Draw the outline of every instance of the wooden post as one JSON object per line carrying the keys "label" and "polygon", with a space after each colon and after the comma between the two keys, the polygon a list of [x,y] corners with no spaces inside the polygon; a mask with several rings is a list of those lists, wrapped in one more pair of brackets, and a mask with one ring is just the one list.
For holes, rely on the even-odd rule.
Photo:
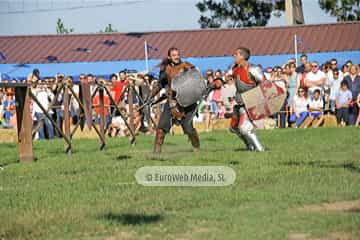
{"label": "wooden post", "polygon": [[19,154],[20,162],[25,163],[33,162],[32,134],[32,122],[30,108],[30,96],[29,94],[30,88],[26,86],[22,86],[20,87],[15,87],[15,97],[17,104],[16,110],[17,116],[18,140],[19,150]]}
{"label": "wooden post", "polygon": [[104,89],[108,96],[110,100],[111,104],[113,104],[113,105],[116,109],[120,115],[121,117],[124,121],[126,126],[129,130],[132,137],[131,141],[130,142],[131,144],[135,144],[136,138],[134,133],[130,127],[128,121],[127,121],[125,116],[123,115],[122,114],[120,110],[118,105],[115,102],[115,101],[110,92],[107,88],[104,88]]}
{"label": "wooden post", "polygon": [[[69,105],[69,89],[68,91],[69,86],[67,84],[64,88],[63,105],[64,103],[64,133],[67,138],[70,139],[70,124]],[[67,153],[71,153],[71,144],[66,143],[65,148],[65,152]]]}
{"label": "wooden post", "polygon": [[133,85],[131,81],[130,82],[128,90],[128,96],[129,112],[129,125],[131,129],[132,132],[134,132],[134,122],[133,105],[133,95],[132,93],[133,89]]}
{"label": "wooden post", "polygon": [[100,141],[100,150],[104,150],[103,149],[105,146],[105,141],[104,143],[105,135],[105,116],[104,97],[104,88],[105,87],[101,86],[99,88],[99,96],[100,114],[100,136],[101,134]]}
{"label": "wooden post", "polygon": [[[156,120],[154,121],[156,121],[156,125],[158,125],[160,117],[161,111],[160,106],[160,102],[156,104],[155,115]],[[157,96],[158,99],[160,97],[160,93],[158,93]]]}

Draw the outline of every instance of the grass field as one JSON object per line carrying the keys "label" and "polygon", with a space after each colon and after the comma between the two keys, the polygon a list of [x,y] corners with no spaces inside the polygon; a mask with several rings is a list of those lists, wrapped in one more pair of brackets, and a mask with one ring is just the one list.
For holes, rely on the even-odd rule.
{"label": "grass field", "polygon": [[[262,153],[246,152],[235,136],[225,131],[221,131],[201,134],[202,152],[192,153],[191,148],[185,136],[168,136],[163,149],[162,161],[153,160],[148,156],[152,148],[153,136],[139,136],[136,147],[131,147],[125,139],[108,139],[105,151],[98,151],[98,140],[74,140],[74,153],[66,156],[63,152],[63,140],[34,142],[34,152],[37,162],[30,164],[17,164],[17,148],[15,144],[0,144],[0,227],[0,239],[192,239],[342,239],[360,239],[360,128],[343,128],[293,129],[259,131],[260,138],[269,151]],[[183,165],[206,166],[212,165],[229,166],[237,173],[234,185],[224,187],[145,187],[137,184],[134,177],[136,170],[143,166],[179,166]]]}

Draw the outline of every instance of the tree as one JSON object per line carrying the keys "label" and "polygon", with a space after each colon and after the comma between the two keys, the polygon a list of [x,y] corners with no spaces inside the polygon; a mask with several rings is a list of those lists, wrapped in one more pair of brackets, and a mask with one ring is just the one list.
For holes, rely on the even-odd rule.
{"label": "tree", "polygon": [[260,0],[262,1],[254,0],[224,0],[221,2],[217,0],[203,0],[195,5],[201,13],[201,15],[198,22],[202,28],[217,28],[225,26],[232,28],[255,26],[262,26],[266,25],[271,16],[272,12],[277,17],[281,15],[281,12],[285,10],[285,0]]}
{"label": "tree", "polygon": [[100,30],[100,32],[110,33],[113,32],[119,32],[117,30],[112,28],[112,24],[108,24],[105,28],[104,32],[103,30]]}
{"label": "tree", "polygon": [[337,17],[337,21],[353,21],[360,20],[360,0],[318,0],[321,9],[323,9],[326,13],[330,13],[331,16]]}
{"label": "tree", "polygon": [[64,26],[64,24],[60,18],[58,18],[57,22],[57,26],[56,28],[57,34],[68,34],[74,32],[74,29],[72,28],[69,29]]}

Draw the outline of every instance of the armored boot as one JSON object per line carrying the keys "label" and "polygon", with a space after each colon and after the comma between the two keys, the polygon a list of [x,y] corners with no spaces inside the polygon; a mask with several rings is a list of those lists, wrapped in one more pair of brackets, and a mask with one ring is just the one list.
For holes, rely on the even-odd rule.
{"label": "armored boot", "polygon": [[241,134],[239,130],[231,127],[229,128],[230,132],[235,134],[243,141],[246,146],[246,150],[253,151],[255,150],[255,148],[248,140],[245,136]]}
{"label": "armored boot", "polygon": [[156,132],[155,140],[154,145],[153,153],[160,153],[161,151],[161,145],[163,144],[165,137],[165,133],[163,129],[157,129]]}
{"label": "armored boot", "polygon": [[193,149],[194,152],[198,152],[200,149],[200,142],[198,134],[196,130],[194,129],[193,133],[192,133],[188,135],[189,139],[191,142]]}
{"label": "armored boot", "polygon": [[245,137],[251,144],[254,148],[253,150],[260,152],[266,151],[265,150],[263,146],[260,142],[257,136],[254,132],[249,132],[251,133],[248,133]]}

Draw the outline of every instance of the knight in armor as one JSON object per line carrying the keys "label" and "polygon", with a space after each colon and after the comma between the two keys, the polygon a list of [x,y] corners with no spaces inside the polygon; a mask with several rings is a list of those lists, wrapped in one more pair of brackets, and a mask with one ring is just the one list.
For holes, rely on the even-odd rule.
{"label": "knight in armor", "polygon": [[235,82],[236,90],[236,94],[235,99],[237,104],[234,107],[230,125],[230,131],[235,134],[243,141],[246,146],[247,150],[252,151],[264,151],[264,148],[257,137],[254,131],[255,127],[251,120],[247,112],[246,107],[242,101],[241,94],[255,87],[263,81],[263,72],[259,66],[254,66],[249,64],[248,61],[250,57],[250,49],[243,47],[241,47],[235,50],[234,57],[235,62],[231,69],[233,77]]}
{"label": "knight in armor", "polygon": [[179,49],[173,47],[168,50],[168,56],[160,65],[160,69],[159,82],[158,86],[154,89],[152,94],[153,96],[160,92],[161,89],[166,88],[167,100],[163,107],[157,127],[153,152],[156,153],[161,153],[161,147],[164,141],[166,135],[170,130],[173,124],[181,125],[183,131],[188,137],[192,145],[194,151],[198,151],[200,147],[199,137],[197,132],[193,125],[193,117],[195,116],[197,107],[197,102],[185,107],[180,106],[176,99],[176,92],[172,89],[171,84],[172,80],[178,75],[195,67],[190,63],[181,61]]}

